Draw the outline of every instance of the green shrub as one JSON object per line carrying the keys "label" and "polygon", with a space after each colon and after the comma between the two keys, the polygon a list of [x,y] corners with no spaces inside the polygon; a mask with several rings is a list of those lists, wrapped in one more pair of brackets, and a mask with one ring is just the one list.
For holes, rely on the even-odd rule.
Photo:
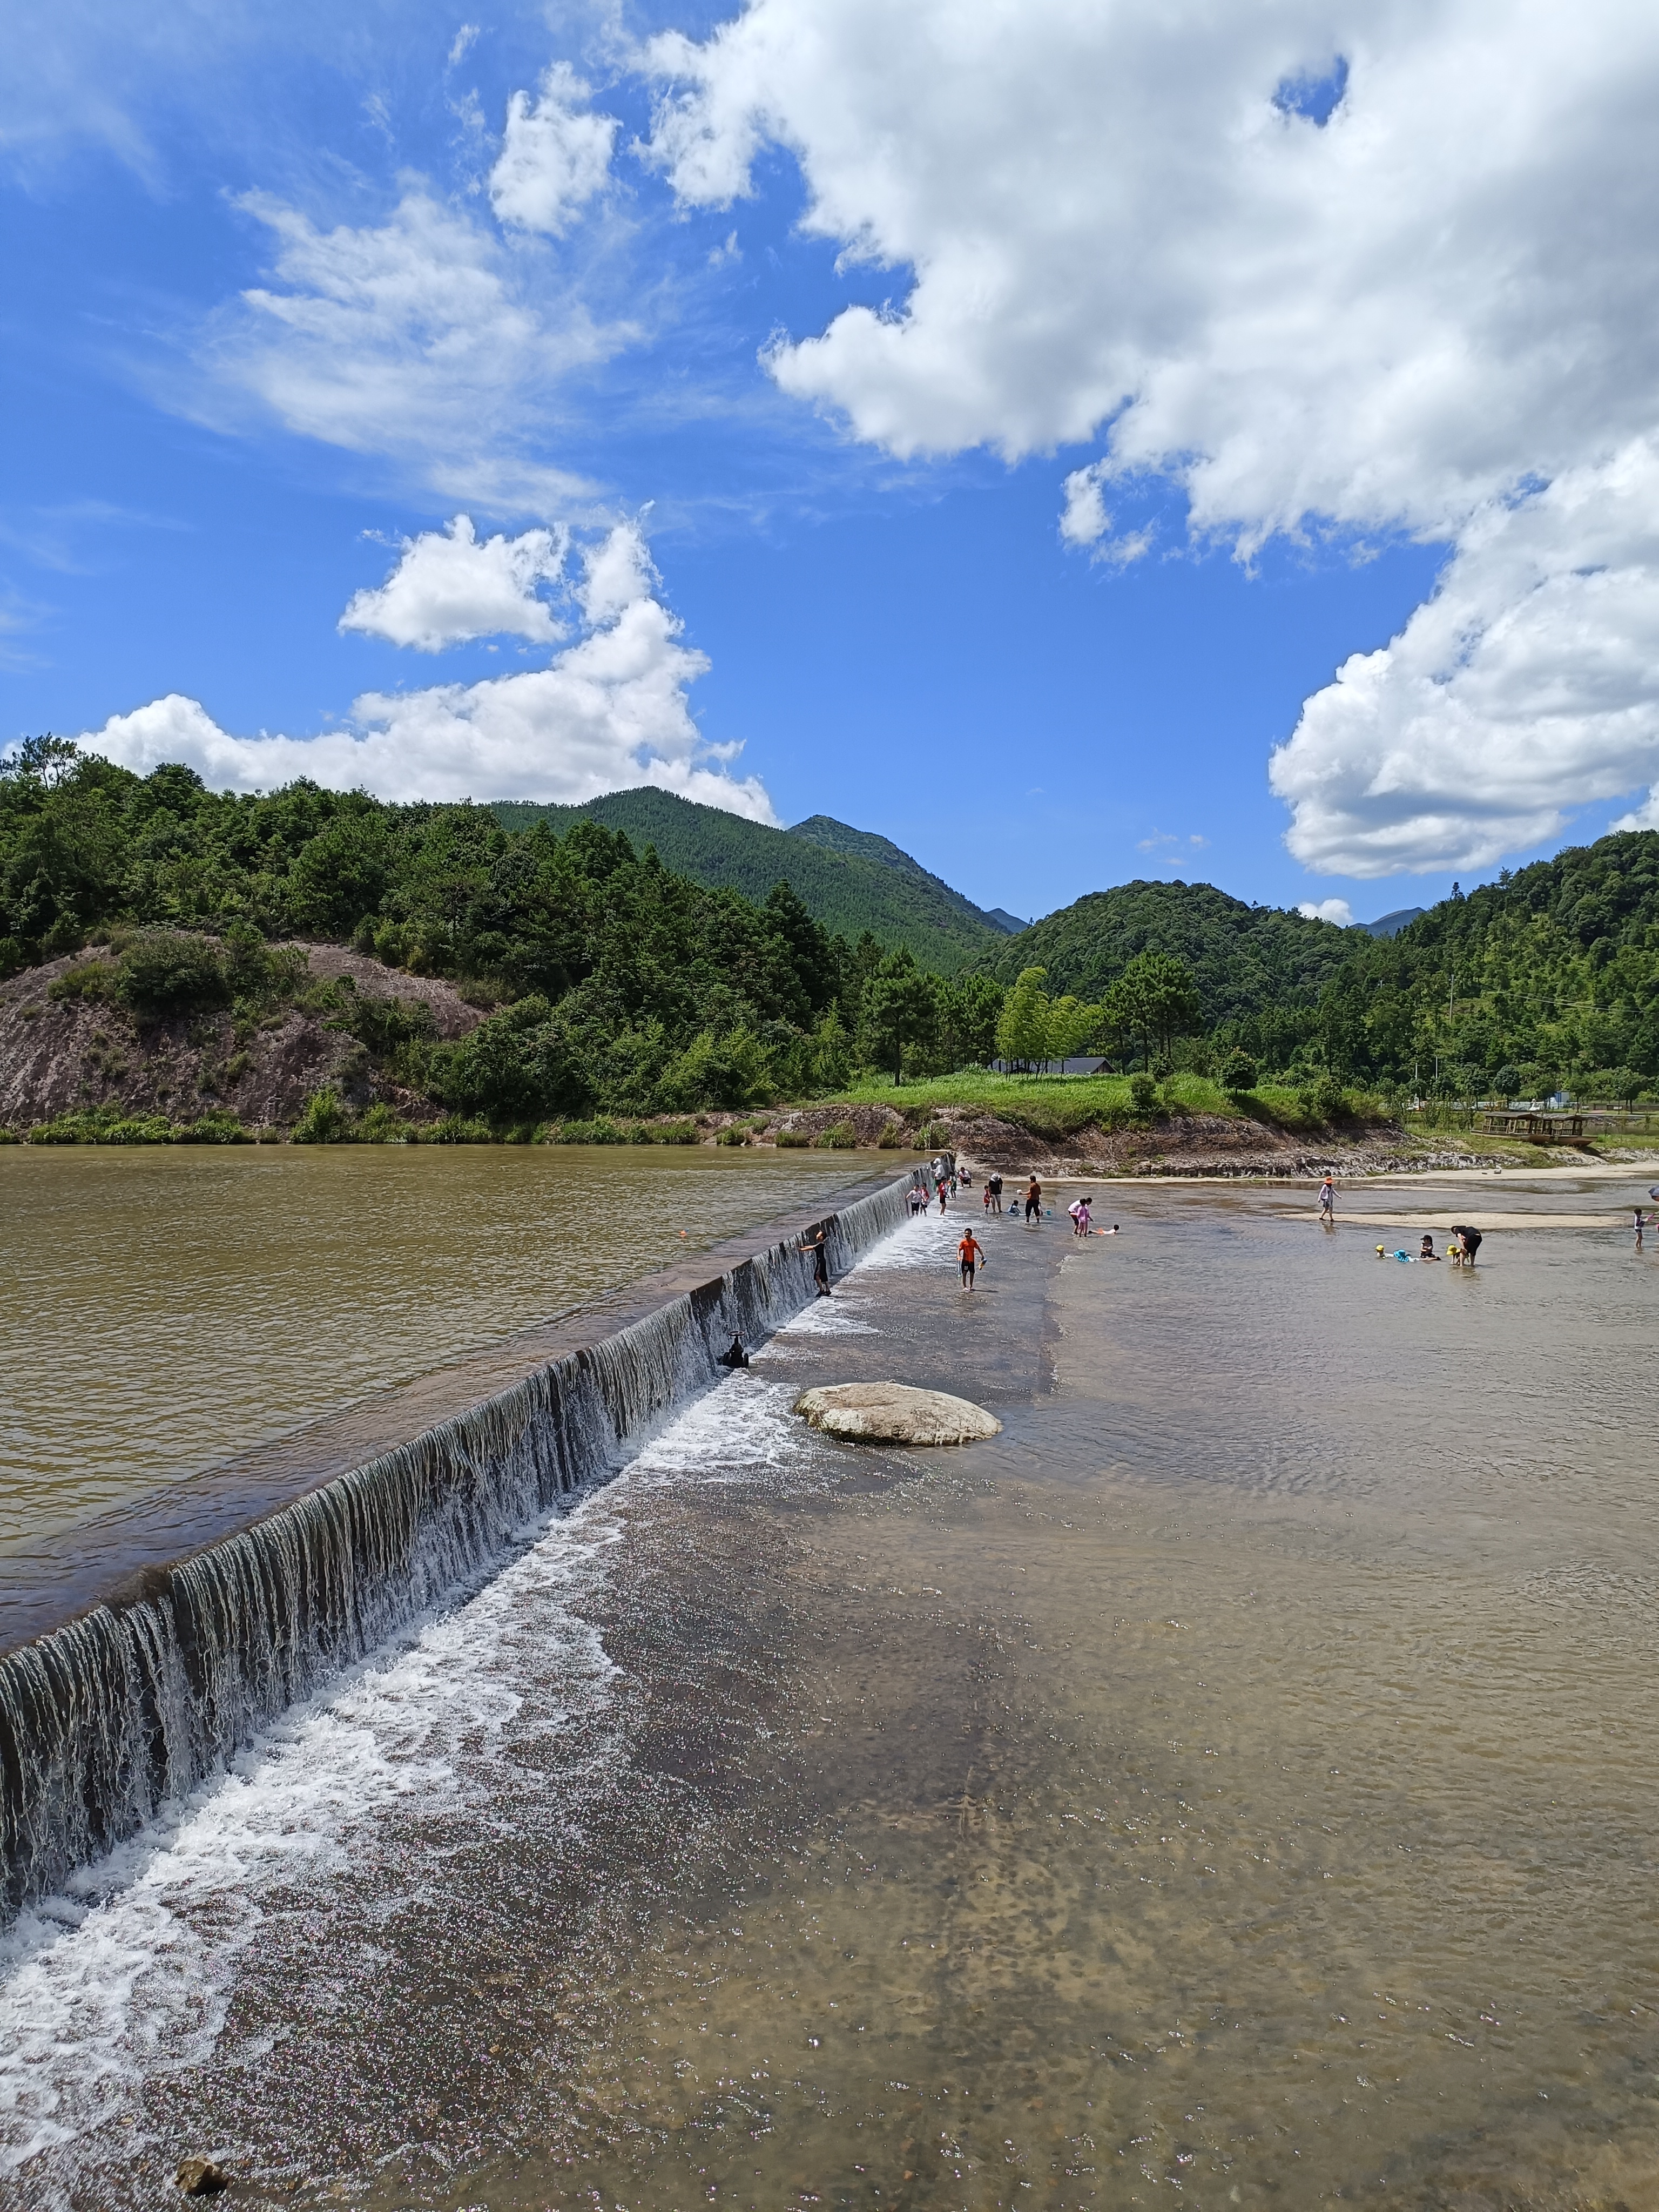
{"label": "green shrub", "polygon": [[453,1144],[488,1144],[500,1141],[489,1125],[483,1121],[452,1112],[438,1122],[417,1126],[412,1132],[412,1141],[419,1143]]}
{"label": "green shrub", "polygon": [[897,1149],[905,1147],[909,1142],[908,1132],[902,1121],[890,1121],[884,1126],[878,1140],[878,1149]]}
{"label": "green shrub", "polygon": [[7,1127],[0,1126],[0,1145],[15,1144],[23,1141],[19,1133]]}
{"label": "green shrub", "polygon": [[556,1125],[547,1133],[544,1141],[573,1145],[621,1145],[629,1142],[628,1133],[607,1117],[568,1121]]}
{"label": "green shrub", "polygon": [[668,1111],[710,1107],[736,1109],[763,1103],[773,1089],[768,1054],[760,1039],[744,1025],[717,1036],[713,1030],[703,1031],[668,1062],[657,1084],[657,1102]]}
{"label": "green shrub", "polygon": [[809,1148],[811,1140],[803,1133],[796,1129],[781,1128],[776,1134],[775,1142],[778,1148],[786,1149]]}
{"label": "green shrub", "polygon": [[102,960],[90,960],[68,970],[47,985],[48,998],[62,1001],[97,1001],[109,1000],[114,994],[118,974],[113,963]]}
{"label": "green shrub", "polygon": [[1297,1103],[1304,1115],[1311,1121],[1324,1123],[1351,1118],[1352,1109],[1347,1096],[1335,1079],[1328,1073],[1322,1073],[1313,1083],[1297,1091]]}
{"label": "green shrub", "polygon": [[183,1133],[166,1115],[126,1115],[119,1107],[112,1105],[87,1111],[60,1115],[49,1122],[37,1125],[29,1131],[27,1141],[33,1144],[68,1145],[163,1145],[179,1141]]}
{"label": "green shrub", "polygon": [[426,1001],[354,991],[347,998],[345,1008],[329,1025],[348,1030],[379,1060],[386,1060],[414,1045],[427,1044],[436,1038],[436,1023],[431,1007]]}
{"label": "green shrub", "polygon": [[236,1114],[229,1110],[215,1109],[204,1113],[192,1123],[178,1127],[174,1132],[174,1141],[183,1143],[239,1144],[252,1141],[251,1134]]}
{"label": "green shrub", "polygon": [[696,1145],[700,1140],[700,1131],[695,1121],[683,1120],[646,1125],[642,1127],[641,1140],[659,1144],[678,1146]]}
{"label": "green shrub", "polygon": [[350,1142],[354,1135],[353,1118],[337,1086],[330,1084],[313,1093],[292,1133],[292,1141],[300,1144]]}
{"label": "green shrub", "polygon": [[356,1141],[365,1143],[385,1143],[408,1142],[411,1126],[387,1102],[377,1101],[371,1104],[357,1119],[354,1133]]}
{"label": "green shrub", "polygon": [[747,1128],[733,1124],[721,1128],[717,1133],[716,1143],[720,1146],[735,1147],[745,1146],[750,1142],[750,1134]]}
{"label": "green shrub", "polygon": [[1243,1048],[1235,1047],[1225,1056],[1219,1071],[1219,1079],[1224,1088],[1231,1093],[1248,1093],[1254,1091],[1259,1079],[1260,1071],[1257,1062]]}
{"label": "green shrub", "polygon": [[214,944],[202,937],[173,930],[146,933],[129,942],[118,964],[116,988],[118,995],[141,1013],[164,1015],[228,1004],[232,994],[225,964]]}
{"label": "green shrub", "polygon": [[839,1122],[827,1128],[815,1141],[816,1147],[825,1149],[854,1149],[858,1143],[857,1133],[853,1125],[848,1122]]}
{"label": "green shrub", "polygon": [[1140,1072],[1133,1076],[1129,1083],[1130,1103],[1133,1112],[1141,1119],[1149,1119],[1154,1115],[1158,1108],[1158,1089],[1156,1080],[1150,1073]]}

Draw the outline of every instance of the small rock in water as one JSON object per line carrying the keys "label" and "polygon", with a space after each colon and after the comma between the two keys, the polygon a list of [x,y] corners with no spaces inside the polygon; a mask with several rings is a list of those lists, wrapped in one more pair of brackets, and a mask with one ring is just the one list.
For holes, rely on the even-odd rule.
{"label": "small rock in water", "polygon": [[986,1410],[962,1398],[933,1390],[886,1382],[815,1388],[804,1393],[793,1408],[817,1428],[845,1439],[930,1445],[954,1445],[996,1435],[1003,1425]]}
{"label": "small rock in water", "polygon": [[210,2159],[194,2157],[186,2159],[180,2163],[174,2176],[177,2187],[188,2196],[204,2197],[216,2195],[230,2187],[232,2177],[225,2169]]}

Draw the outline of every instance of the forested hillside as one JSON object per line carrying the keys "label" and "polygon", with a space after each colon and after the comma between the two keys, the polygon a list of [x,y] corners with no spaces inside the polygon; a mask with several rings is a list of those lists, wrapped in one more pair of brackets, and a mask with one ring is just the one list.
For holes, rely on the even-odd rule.
{"label": "forested hillside", "polygon": [[821,813],[791,826],[786,834],[793,838],[805,840],[831,852],[870,860],[895,871],[945,901],[976,930],[988,921],[996,930],[1011,935],[1024,926],[1000,908],[981,909],[884,836],[858,830]]}
{"label": "forested hillside", "polygon": [[[51,997],[105,1003],[133,1021],[189,1021],[193,1007],[229,1020],[228,1057],[284,1006],[346,1028],[404,1088],[493,1123],[611,1110],[674,1113],[832,1091],[860,1068],[926,1075],[989,1061],[1010,986],[1004,1055],[1031,1063],[1099,1048],[1124,1066],[1256,1066],[1261,1075],[1455,1095],[1542,1094],[1560,1085],[1601,1097],[1659,1091],[1659,832],[1616,834],[1439,904],[1389,940],[1237,901],[1207,885],[1140,882],[1091,896],[997,946],[988,973],[929,974],[908,949],[829,930],[786,882],[713,889],[665,865],[660,849],[581,813],[510,830],[488,807],[385,803],[301,782],[264,796],[213,793],[178,765],[141,778],[57,740],[34,740],[0,765],[0,978],[86,948],[88,972],[50,977]],[[465,1039],[430,1036],[327,994],[311,1003],[303,970],[258,950],[283,939],[345,945],[396,969],[453,980],[487,1016]],[[939,902],[934,887],[880,860],[827,853],[804,836],[756,831],[777,848],[876,876],[893,892]],[[641,824],[663,819],[693,835],[710,811],[641,793]]]}
{"label": "forested hillside", "polygon": [[1328,980],[1301,1042],[1304,1056],[1316,1055],[1340,1079],[1390,1082],[1462,1096],[1479,1091],[1541,1096],[1559,1084],[1605,1097],[1659,1085],[1659,831],[1613,834],[1433,907],[1392,940],[1365,940]]}
{"label": "forested hillside", "polygon": [[1028,967],[1044,968],[1049,990],[1099,1002],[1132,959],[1147,951],[1184,960],[1196,981],[1206,1028],[1267,1010],[1315,1005],[1322,984],[1352,951],[1352,938],[1336,926],[1275,908],[1251,906],[1206,884],[1136,881],[1081,898],[996,947],[975,964],[1010,987]]}
{"label": "forested hillside", "polygon": [[230,1007],[244,1029],[305,998],[303,973],[259,951],[270,939],[332,940],[410,972],[457,979],[492,1013],[466,1039],[452,1044],[384,1024],[374,1012],[319,999],[313,1012],[347,1022],[376,1064],[396,1065],[404,1086],[495,1122],[616,1110],[678,1112],[833,1089],[859,1064],[956,1066],[988,1057],[1000,994],[981,978],[958,986],[921,971],[907,950],[832,934],[781,882],[755,901],[672,872],[654,851],[590,818],[508,831],[488,808],[392,804],[301,782],[262,797],[209,793],[191,769],[165,766],[143,779],[58,740],[33,740],[0,766],[0,977],[87,947],[85,966],[51,983],[58,1000],[99,1000],[134,1018],[164,1023]]}
{"label": "forested hillside", "polygon": [[665,865],[709,888],[726,888],[760,901],[779,880],[787,881],[815,920],[831,931],[854,940],[867,931],[886,947],[906,947],[921,965],[940,975],[954,973],[1003,936],[1000,926],[885,839],[817,817],[790,831],[771,829],[652,787],[610,793],[577,808],[502,802],[491,810],[505,827],[522,830],[538,821],[562,831],[583,818],[625,833],[637,848],[653,843]]}
{"label": "forested hillside", "polygon": [[1139,882],[1086,896],[992,951],[979,964],[1010,988],[1025,969],[1045,969],[1047,989],[1098,1004],[1139,954],[1161,952],[1185,963],[1196,981],[1202,1028],[1173,1047],[1177,1060],[1216,1066],[1237,1046],[1266,1071],[1454,1096],[1545,1094],[1560,1084],[1605,1097],[1659,1090],[1659,832],[1615,833],[1431,908],[1386,939],[1235,900],[1208,884]]}

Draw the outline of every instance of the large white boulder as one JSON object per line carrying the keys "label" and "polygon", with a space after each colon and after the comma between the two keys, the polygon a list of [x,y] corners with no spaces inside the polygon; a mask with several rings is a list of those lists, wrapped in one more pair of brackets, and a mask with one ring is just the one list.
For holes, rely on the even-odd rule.
{"label": "large white boulder", "polygon": [[923,1445],[954,1445],[995,1436],[1003,1424],[987,1411],[966,1400],[938,1391],[882,1382],[814,1388],[805,1392],[793,1408],[817,1428],[845,1439]]}

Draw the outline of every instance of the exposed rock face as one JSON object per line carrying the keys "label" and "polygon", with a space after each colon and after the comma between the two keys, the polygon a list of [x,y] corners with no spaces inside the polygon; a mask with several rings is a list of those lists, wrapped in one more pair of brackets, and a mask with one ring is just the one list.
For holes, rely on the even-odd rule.
{"label": "exposed rock face", "polygon": [[175,2174],[175,2185],[187,2196],[200,2197],[212,2197],[231,2186],[231,2175],[212,2160],[193,2156],[182,2161]]}
{"label": "exposed rock face", "polygon": [[843,1439],[925,1445],[951,1445],[989,1437],[1001,1431],[1002,1424],[987,1411],[965,1400],[939,1392],[886,1382],[821,1387],[806,1391],[793,1408],[817,1428]]}
{"label": "exposed rock face", "polygon": [[1375,1127],[1351,1135],[1332,1132],[1293,1134],[1246,1117],[1175,1113],[1145,1127],[1109,1131],[1092,1127],[1048,1139],[974,1109],[937,1109],[933,1126],[960,1158],[977,1170],[1048,1176],[1304,1177],[1327,1170],[1350,1175],[1443,1165],[1500,1164],[1502,1161],[1463,1152],[1431,1155],[1395,1127]]}
{"label": "exposed rock face", "polygon": [[790,1109],[775,1115],[765,1129],[756,1133],[763,1140],[775,1142],[780,1129],[811,1143],[834,1127],[851,1127],[860,1148],[876,1148],[886,1139],[889,1146],[909,1146],[913,1133],[901,1114],[884,1104],[814,1105]]}
{"label": "exposed rock face", "polygon": [[[98,956],[95,948],[20,973],[0,985],[0,1125],[21,1131],[67,1112],[115,1104],[131,1114],[160,1114],[185,1122],[212,1109],[230,1109],[247,1127],[292,1125],[312,1093],[331,1079],[358,1105],[382,1097],[412,1120],[435,1119],[441,1109],[369,1076],[355,1038],[292,1006],[239,1040],[228,1011],[149,1018],[109,1001],[48,998],[48,986],[67,970]],[[310,975],[316,982],[349,975],[361,994],[424,1000],[443,1039],[463,1036],[483,1018],[448,981],[405,974],[337,945],[306,945]]]}

